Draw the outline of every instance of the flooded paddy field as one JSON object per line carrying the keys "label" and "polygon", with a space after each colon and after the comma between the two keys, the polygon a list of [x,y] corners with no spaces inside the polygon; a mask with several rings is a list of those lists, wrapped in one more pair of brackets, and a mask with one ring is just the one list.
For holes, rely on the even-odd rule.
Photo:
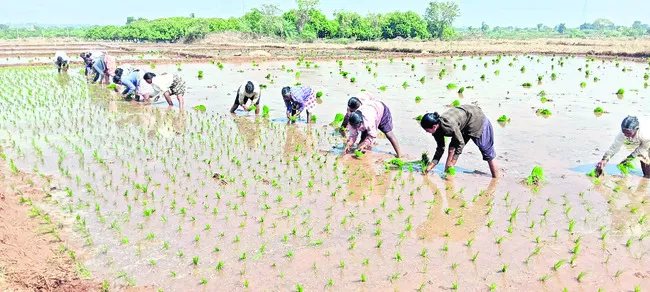
{"label": "flooded paddy field", "polygon": [[[289,291],[488,290],[524,289],[537,291],[580,290],[632,291],[650,289],[648,182],[636,172],[622,177],[614,165],[628,154],[626,148],[614,157],[607,176],[597,180],[586,176],[612,142],[622,119],[629,114],[648,119],[647,63],[558,56],[506,55],[423,58],[388,58],[270,61],[211,64],[194,63],[140,67],[158,73],[180,74],[188,84],[185,110],[171,109],[159,102],[150,107],[119,100],[110,91],[90,85],[74,71],[60,77],[51,67],[0,68],[0,146],[4,163],[51,178],[49,202],[33,206],[57,220],[76,238],[83,263],[93,277],[118,290],[126,286],[149,286],[166,291],[217,290]],[[476,146],[469,142],[458,163],[459,174],[445,177],[439,168],[425,177],[417,163],[399,169],[387,164],[392,150],[386,139],[379,139],[372,152],[360,158],[339,155],[344,141],[329,124],[337,113],[344,113],[347,99],[363,89],[372,92],[392,110],[395,132],[409,161],[418,161],[423,151],[432,155],[436,144],[414,118],[427,112],[443,112],[455,103],[480,105],[494,125],[497,160],[504,177],[492,180]],[[316,123],[286,125],[280,88],[300,83],[324,93],[314,110]],[[266,85],[260,102],[269,108],[269,118],[241,112],[227,114],[239,85],[250,78]],[[535,165],[544,168],[545,183],[536,189],[522,184]],[[504,114],[510,122],[496,122]],[[207,112],[192,109],[203,104]],[[546,108],[550,116],[536,113]],[[598,106],[606,113],[594,113]]]}

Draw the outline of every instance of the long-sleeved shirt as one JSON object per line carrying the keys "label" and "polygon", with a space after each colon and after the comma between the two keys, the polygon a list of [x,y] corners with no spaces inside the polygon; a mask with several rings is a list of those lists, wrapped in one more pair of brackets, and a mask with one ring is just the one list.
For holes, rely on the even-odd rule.
{"label": "long-sleeved shirt", "polygon": [[239,87],[237,92],[238,94],[238,100],[240,105],[245,105],[247,100],[252,101],[251,105],[255,105],[257,103],[261,96],[261,88],[257,82],[255,81],[251,81],[253,84],[254,88],[253,92],[249,94],[245,90],[245,88],[247,84],[247,82],[243,84]]}
{"label": "long-sleeved shirt", "polygon": [[127,96],[136,92],[138,88],[140,81],[140,75],[138,71],[134,71],[127,75],[122,75],[121,82],[123,86],[127,87],[127,90],[123,93]]}
{"label": "long-sleeved shirt", "polygon": [[[348,126],[349,135],[348,142],[352,142],[356,141],[359,133],[362,132],[366,132],[366,139],[368,144],[371,145],[377,137],[379,130],[378,128],[380,124],[384,114],[385,106],[382,102],[376,101],[368,100],[356,111],[360,111],[362,114],[362,123],[357,130],[353,126]],[[364,141],[359,142],[363,143]]]}
{"label": "long-sleeved shirt", "polygon": [[482,135],[483,122],[485,115],[479,107],[471,105],[458,106],[447,111],[440,116],[440,124],[433,136],[437,144],[437,147],[432,162],[438,163],[445,150],[445,142],[444,137],[451,137],[450,147],[455,148],[454,159],[458,159],[467,141],[471,138],[480,138]]}
{"label": "long-sleeved shirt", "polygon": [[650,159],[649,155],[650,149],[650,134],[647,129],[642,126],[646,125],[650,125],[650,123],[644,123],[644,121],[640,121],[640,126],[635,136],[630,138],[628,138],[624,135],[622,131],[617,134],[613,143],[603,156],[602,160],[608,161],[617,153],[626,142],[629,142],[630,145],[638,145],[632,153],[627,157],[632,158],[638,158],[642,161],[646,163],[650,163]]}
{"label": "long-sleeved shirt", "polygon": [[[358,93],[355,97],[356,97],[360,100],[362,105],[369,101],[374,101],[376,100],[375,96],[370,93],[366,91],[363,91]],[[342,123],[341,127],[345,128],[348,126],[349,120],[349,116],[351,113],[348,108],[345,115],[343,123]]]}
{"label": "long-sleeved shirt", "polygon": [[291,101],[284,100],[287,111],[288,112],[295,110],[298,112],[301,112],[306,109],[308,110],[314,107],[315,101],[315,95],[312,88],[305,86],[298,86],[290,88],[291,96]]}

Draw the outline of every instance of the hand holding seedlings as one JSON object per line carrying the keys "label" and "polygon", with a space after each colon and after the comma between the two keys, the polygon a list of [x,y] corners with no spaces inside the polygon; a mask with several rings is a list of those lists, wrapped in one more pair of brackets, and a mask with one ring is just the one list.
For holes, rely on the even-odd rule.
{"label": "hand holding seedlings", "polygon": [[236,109],[240,106],[247,112],[252,110],[248,109],[254,107],[255,115],[259,115],[260,111],[261,87],[257,82],[253,81],[248,81],[241,85],[237,90],[234,103],[230,110],[230,113],[234,113]]}

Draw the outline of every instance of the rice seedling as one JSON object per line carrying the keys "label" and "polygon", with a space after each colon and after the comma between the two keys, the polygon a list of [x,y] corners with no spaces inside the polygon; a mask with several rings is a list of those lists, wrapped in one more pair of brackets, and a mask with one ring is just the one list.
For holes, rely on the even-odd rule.
{"label": "rice seedling", "polygon": [[458,91],[458,94],[461,95],[462,95],[465,90],[465,87],[461,87]]}
{"label": "rice seedling", "polygon": [[532,86],[532,84],[528,82],[526,82],[522,84],[522,87],[527,88],[533,87]]}
{"label": "rice seedling", "polygon": [[601,107],[597,107],[594,109],[594,113],[598,113],[599,114],[604,113],[604,111]]}
{"label": "rice seedling", "polygon": [[420,96],[416,96],[415,98],[415,102],[417,103],[421,102],[422,98]]}
{"label": "rice seedling", "polygon": [[353,76],[350,80],[351,83],[355,83],[356,82],[356,78],[354,77]]}
{"label": "rice seedling", "polygon": [[409,86],[408,82],[404,81],[406,82],[403,82],[402,87],[405,88],[409,87]]}
{"label": "rice seedling", "polygon": [[450,83],[446,85],[446,88],[450,90],[453,89],[457,88],[457,85],[453,83]]}
{"label": "rice seedling", "polygon": [[198,71],[198,76],[196,76],[200,79],[202,79],[204,76],[204,72],[201,70]]}
{"label": "rice seedling", "polygon": [[560,269],[564,264],[567,261],[563,260],[561,260],[557,262],[556,263],[553,268],[556,271]]}
{"label": "rice seedling", "polygon": [[623,95],[625,91],[623,91],[625,90],[621,88],[615,93],[618,95]]}
{"label": "rice seedling", "polygon": [[500,123],[506,123],[510,122],[510,118],[509,118],[505,115],[500,116],[497,120]]}
{"label": "rice seedling", "polygon": [[552,115],[552,112],[550,110],[546,109],[538,109],[537,112],[537,114],[544,116],[548,116]]}
{"label": "rice seedling", "polygon": [[452,102],[452,105],[453,107],[457,107],[461,105],[461,104],[459,100],[455,100]]}

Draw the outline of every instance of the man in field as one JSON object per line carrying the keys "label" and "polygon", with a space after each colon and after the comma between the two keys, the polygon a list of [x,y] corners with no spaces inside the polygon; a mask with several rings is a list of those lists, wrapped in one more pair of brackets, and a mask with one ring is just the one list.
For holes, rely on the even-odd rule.
{"label": "man in field", "polygon": [[617,135],[613,143],[605,154],[600,162],[596,166],[596,175],[600,176],[609,160],[617,153],[627,141],[630,145],[638,145],[635,149],[621,164],[626,164],[635,158],[639,158],[641,162],[641,167],[645,178],[650,178],[650,134],[647,128],[643,128],[637,117],[633,116],[628,116],[621,122],[621,130]]}
{"label": "man in field", "polygon": [[[249,110],[251,106],[255,106],[255,114],[259,115],[260,111],[260,107],[261,89],[258,83],[254,81],[247,81],[238,88],[234,103],[231,108],[230,113],[234,113],[236,109],[240,106],[246,111],[250,111]],[[250,103],[250,105],[246,105]]]}
{"label": "man in field", "polygon": [[425,175],[437,165],[445,150],[445,137],[451,137],[445,171],[454,166],[468,140],[472,139],[482,153],[483,158],[488,164],[493,178],[498,177],[498,170],[494,160],[496,153],[494,149],[493,128],[488,118],[479,107],[471,105],[462,105],[464,106],[455,107],[440,115],[437,112],[425,114],[421,121],[421,127],[428,133],[432,134],[437,144],[437,147],[433,159],[424,172]]}
{"label": "man in field", "polygon": [[65,52],[61,51],[57,51],[54,58],[55,60],[55,65],[57,66],[58,72],[59,73],[61,73],[61,71],[67,72],[69,68],[69,58]]}

